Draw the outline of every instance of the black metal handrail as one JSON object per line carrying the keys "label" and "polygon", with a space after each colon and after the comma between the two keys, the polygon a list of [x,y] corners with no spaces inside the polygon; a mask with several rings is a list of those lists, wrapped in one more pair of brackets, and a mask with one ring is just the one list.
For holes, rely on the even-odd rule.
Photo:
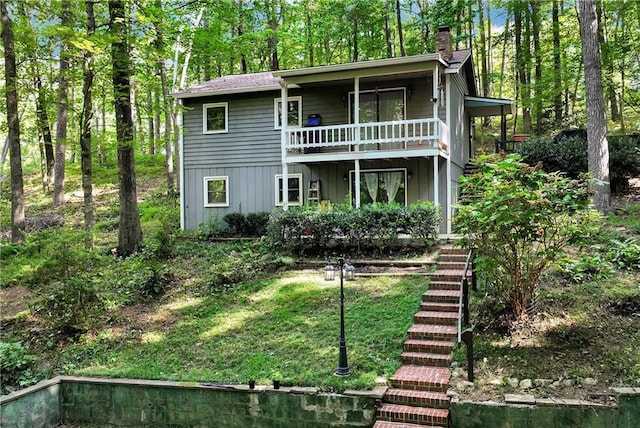
{"label": "black metal handrail", "polygon": [[474,377],[473,354],[473,334],[470,328],[462,330],[463,326],[469,326],[469,283],[467,273],[471,267],[471,281],[473,290],[477,291],[477,283],[475,271],[475,253],[472,247],[468,253],[460,285],[460,290],[458,318],[458,344],[464,342],[467,350],[468,380],[473,382]]}

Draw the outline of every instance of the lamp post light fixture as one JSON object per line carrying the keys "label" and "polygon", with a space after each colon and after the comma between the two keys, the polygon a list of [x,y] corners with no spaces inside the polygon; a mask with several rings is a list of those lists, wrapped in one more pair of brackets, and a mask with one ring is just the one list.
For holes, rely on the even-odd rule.
{"label": "lamp post light fixture", "polygon": [[355,270],[354,266],[348,263],[345,263],[343,272],[344,274],[344,279],[348,281],[352,281],[355,280]]}
{"label": "lamp post light fixture", "polygon": [[329,264],[324,268],[325,276],[325,281],[333,281],[335,278],[335,271],[333,266]]}
{"label": "lamp post light fixture", "polygon": [[[336,376],[348,376],[350,373],[348,365],[345,334],[344,319],[344,285],[343,285],[345,274],[345,261],[342,257],[338,259],[340,274],[340,329],[339,352],[339,357],[338,366],[335,372],[334,372]],[[351,265],[351,272],[353,275],[353,268]]]}

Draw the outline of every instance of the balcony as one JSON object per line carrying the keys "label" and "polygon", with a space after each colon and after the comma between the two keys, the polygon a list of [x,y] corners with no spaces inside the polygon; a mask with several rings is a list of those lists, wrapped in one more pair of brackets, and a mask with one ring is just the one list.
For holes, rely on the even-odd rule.
{"label": "balcony", "polygon": [[448,153],[448,137],[449,133],[447,125],[438,119],[419,119],[310,127],[285,129],[285,148],[287,163],[318,162],[363,159],[380,159],[436,156]]}

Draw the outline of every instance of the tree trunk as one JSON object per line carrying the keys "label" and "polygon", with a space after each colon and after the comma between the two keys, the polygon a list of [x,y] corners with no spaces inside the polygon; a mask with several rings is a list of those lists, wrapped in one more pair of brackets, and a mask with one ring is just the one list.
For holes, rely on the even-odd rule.
{"label": "tree trunk", "polygon": [[306,33],[306,40],[308,55],[308,65],[312,67],[314,66],[314,51],[313,36],[312,19],[310,10],[307,7],[306,14],[306,25],[305,29]]}
{"label": "tree trunk", "polygon": [[[54,167],[54,185],[53,206],[58,207],[64,203],[65,162],[66,154],[66,146],[68,115],[68,93],[69,49],[68,42],[62,38],[60,46],[60,59],[58,87],[58,104],[57,115],[56,138],[56,147]],[[69,25],[71,11],[69,0],[61,0],[61,26],[65,26]]]}
{"label": "tree trunk", "polygon": [[[83,58],[83,108],[80,117],[80,135],[82,181],[84,204],[84,217],[85,229],[88,235],[86,246],[90,250],[93,246],[94,208],[92,189],[92,155],[91,151],[92,141],[92,120],[93,116],[92,93],[92,89],[94,76],[93,65],[93,55],[91,51],[85,50]],[[85,6],[87,21],[87,33],[90,38],[95,32],[94,0],[85,0]]]}
{"label": "tree trunk", "polygon": [[532,34],[534,49],[535,72],[534,70],[535,82],[535,94],[534,113],[536,133],[540,134],[542,132],[543,124],[543,104],[542,69],[542,61],[540,43],[540,21],[539,6],[536,1],[531,1]]}
{"label": "tree trunk", "polygon": [[[478,30],[480,34],[480,59],[481,70],[480,74],[482,86],[482,94],[485,98],[489,96],[490,89],[490,85],[488,67],[487,45],[486,36],[486,31],[484,17],[484,9],[483,0],[478,0]],[[483,120],[483,127],[489,126],[491,121],[491,117],[485,117]]]}
{"label": "tree trunk", "polygon": [[278,27],[278,17],[277,2],[271,2],[271,4],[267,5],[268,15],[268,24],[271,30],[271,32],[268,38],[268,46],[270,54],[270,71],[276,71],[280,69],[277,46],[278,48],[278,37],[277,33]]}
{"label": "tree trunk", "polygon": [[2,36],[4,52],[5,74],[6,85],[5,90],[7,113],[8,137],[10,156],[11,198],[11,212],[12,242],[17,243],[23,243],[25,238],[25,213],[21,156],[19,116],[18,115],[18,103],[17,84],[16,63],[14,45],[14,37],[11,21],[6,7],[5,0],[0,0],[0,21],[2,25]]}
{"label": "tree trunk", "polygon": [[113,69],[114,104],[116,120],[116,128],[118,148],[120,220],[119,225],[119,249],[122,255],[127,256],[140,248],[142,241],[142,235],[137,202],[137,195],[135,171],[135,162],[133,146],[133,122],[131,112],[131,96],[130,79],[132,71],[128,41],[124,0],[109,0],[110,28],[114,39],[111,50]]}
{"label": "tree trunk", "polygon": [[385,35],[387,55],[387,58],[391,58],[393,56],[392,45],[391,35],[390,18],[389,14],[390,4],[388,0],[385,3]]}
{"label": "tree trunk", "polygon": [[359,57],[358,40],[358,14],[356,9],[354,16],[354,25],[353,30],[354,28],[353,37],[353,62],[357,62]]}
{"label": "tree trunk", "polygon": [[526,29],[524,43],[522,39],[523,31],[523,24],[522,20],[524,7],[520,0],[514,3],[514,19],[515,41],[516,58],[518,79],[517,91],[520,96],[520,100],[522,109],[523,133],[529,133],[531,125],[530,116],[530,101],[527,76],[527,51],[529,48],[528,39],[529,33]]}
{"label": "tree trunk", "polygon": [[[165,154],[165,164],[167,176],[167,188],[168,194],[173,194],[175,190],[175,180],[174,173],[173,152],[171,139],[172,129],[172,117],[175,113],[175,99],[169,96],[169,91],[167,83],[165,64],[161,54],[164,43],[164,34],[160,22],[155,23],[156,33],[155,46],[158,56],[156,67],[157,73],[160,79],[165,118],[165,132],[164,136]],[[159,120],[160,104],[158,100],[156,111],[158,116],[156,129],[158,133],[157,141],[159,141],[159,131],[160,127]],[[156,0],[156,6],[160,11],[162,6],[161,0]],[[159,100],[160,96],[156,90],[156,99]]]}
{"label": "tree trunk", "polygon": [[561,56],[560,37],[560,28],[558,4],[559,0],[553,0],[552,7],[552,21],[553,43],[553,59],[554,69],[553,73],[554,83],[554,93],[553,97],[554,111],[554,121],[557,128],[561,127],[563,119],[562,92]]}
{"label": "tree trunk", "polygon": [[37,92],[36,101],[36,112],[38,120],[38,127],[43,140],[44,152],[45,177],[43,177],[43,184],[46,192],[47,190],[48,192],[54,167],[54,159],[55,159],[50,125],[46,108],[46,97],[42,85],[40,75],[36,74],[34,78],[34,85]]}
{"label": "tree trunk", "polygon": [[400,0],[396,0],[396,15],[398,31],[399,41],[400,53],[402,57],[406,56],[406,51],[405,51],[403,31],[402,25],[401,12],[401,7]]}
{"label": "tree trunk", "polygon": [[592,187],[595,208],[602,214],[607,214],[611,211],[610,198],[609,158],[608,143],[606,137],[606,119],[602,81],[600,55],[600,46],[598,38],[598,23],[595,0],[579,0],[579,14],[580,36],[582,42],[587,118],[588,161],[589,171],[593,174],[594,180]]}

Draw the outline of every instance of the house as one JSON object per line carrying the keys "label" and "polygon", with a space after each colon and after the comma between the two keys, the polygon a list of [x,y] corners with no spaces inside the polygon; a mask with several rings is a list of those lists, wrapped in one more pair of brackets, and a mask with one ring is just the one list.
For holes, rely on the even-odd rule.
{"label": "house", "polygon": [[193,86],[174,95],[183,104],[180,163],[181,181],[181,224],[183,229],[194,229],[214,216],[222,217],[229,212],[259,212],[308,203],[350,203],[357,207],[374,201],[410,204],[419,201],[432,201],[441,206],[443,220],[440,232],[450,233],[453,206],[457,201],[459,177],[473,152],[473,117],[495,115],[511,114],[512,104],[509,100],[478,97],[471,51],[453,51],[448,28],[441,28],[437,35],[438,53],[271,72],[227,76]]}

